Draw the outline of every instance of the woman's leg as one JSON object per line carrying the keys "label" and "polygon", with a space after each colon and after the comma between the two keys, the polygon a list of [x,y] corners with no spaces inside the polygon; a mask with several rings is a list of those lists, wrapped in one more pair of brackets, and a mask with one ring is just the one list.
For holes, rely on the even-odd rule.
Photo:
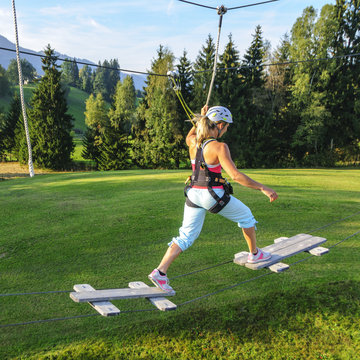
{"label": "woman's leg", "polygon": [[255,227],[252,227],[248,228],[242,228],[243,234],[248,246],[251,253],[255,254],[257,251],[256,242],[256,238]]}
{"label": "woman's leg", "polygon": [[161,272],[166,274],[169,267],[174,260],[179,256],[182,251],[180,247],[175,243],[172,243],[167,250],[162,260],[157,268]]}
{"label": "woman's leg", "polygon": [[172,239],[166,252],[164,256],[157,269],[166,274],[169,267],[176,258],[184,251],[191,246],[200,234],[204,221],[206,213],[206,210],[202,208],[198,208],[190,207],[185,204],[184,211],[183,223],[179,230],[179,235]]}
{"label": "woman's leg", "polygon": [[219,212],[219,214],[232,221],[236,222],[242,229],[243,234],[248,246],[251,253],[256,253],[257,249],[256,244],[256,240],[255,225],[257,222],[254,217],[250,209],[238,199],[232,196],[231,195],[231,199],[224,209]]}

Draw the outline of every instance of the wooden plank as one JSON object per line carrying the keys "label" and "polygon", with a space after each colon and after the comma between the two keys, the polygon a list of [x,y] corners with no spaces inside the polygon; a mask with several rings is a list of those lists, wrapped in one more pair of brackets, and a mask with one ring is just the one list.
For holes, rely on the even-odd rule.
{"label": "wooden plank", "polygon": [[121,289],[116,289],[98,290],[92,291],[74,292],[70,293],[70,297],[76,302],[95,302],[107,300],[128,299],[136,298],[153,297],[158,297],[171,296],[175,295],[175,291],[171,292],[165,292],[158,288],[154,287],[148,287],[150,288],[133,289],[129,288]]}
{"label": "wooden plank", "polygon": [[[292,237],[277,243],[268,246],[264,248],[263,249],[268,252],[272,253],[282,248],[287,247],[298,242],[301,242],[313,236],[306,234],[299,234]],[[240,265],[244,265],[247,263],[248,253],[246,252],[241,252],[244,254],[241,256],[237,256],[234,260],[234,262]]]}
{"label": "wooden plank", "polygon": [[272,254],[272,257],[268,260],[254,264],[248,263],[247,260],[247,256],[243,256],[235,258],[234,262],[240,265],[242,265],[254,270],[270,266],[288,257],[298,254],[298,253],[310,250],[325,242],[327,239],[319,237],[314,237],[310,235],[306,234],[298,234],[298,235],[281,241],[263,248],[263,250]]}
{"label": "wooden plank", "polygon": [[241,251],[243,252],[240,252],[234,255],[235,258],[241,258],[245,256],[246,256],[246,260],[249,253],[245,251]]}
{"label": "wooden plank", "polygon": [[274,272],[279,273],[289,269],[289,265],[288,265],[280,262],[272,265],[271,265],[267,268],[270,268],[268,269]]}
{"label": "wooden plank", "polygon": [[[164,311],[176,310],[177,306],[177,305],[173,303],[169,300],[164,297],[160,297],[156,298],[147,298],[151,303],[159,309],[159,310]],[[131,282],[127,285],[131,288],[137,288],[139,289],[144,288],[148,288],[149,286],[142,282],[138,281],[136,282]]]}
{"label": "wooden plank", "polygon": [[[114,316],[120,314],[120,310],[110,302],[108,301],[101,301],[99,302],[89,302],[89,304],[103,316]],[[76,292],[91,291],[96,291],[93,287],[88,284],[77,284],[79,285],[74,285],[74,289]]]}
{"label": "wooden plank", "polygon": [[315,256],[321,256],[329,252],[329,249],[327,248],[321,247],[318,247],[314,248],[308,251],[311,254]]}
{"label": "wooden plank", "polygon": [[280,237],[276,239],[275,238],[274,243],[279,243],[280,242],[288,239],[288,237]]}

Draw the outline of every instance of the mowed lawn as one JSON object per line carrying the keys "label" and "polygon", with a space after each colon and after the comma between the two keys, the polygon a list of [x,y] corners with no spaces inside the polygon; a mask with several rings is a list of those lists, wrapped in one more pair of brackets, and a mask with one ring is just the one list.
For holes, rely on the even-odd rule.
{"label": "mowed lawn", "polygon": [[[268,170],[243,171],[254,179],[272,187],[279,193],[279,199],[272,204],[259,192],[234,184],[234,194],[250,207],[259,223],[257,234],[259,247],[270,245],[275,238],[303,233],[309,233],[329,239],[323,246],[331,248],[329,254],[315,258],[304,253],[285,260],[291,267],[285,273],[275,274],[266,269],[253,271],[232,263],[233,254],[247,249],[239,227],[218,215],[208,214],[200,237],[191,248],[179,257],[167,273],[177,293],[171,300],[180,306],[173,312],[142,311],[156,309],[145,299],[112,301],[123,313],[118,316],[106,318],[99,315],[87,304],[73,302],[68,295],[74,284],[87,283],[98,289],[127,287],[129,281],[143,281],[150,285],[147,275],[158,264],[172,237],[177,235],[182,218],[184,200],[183,183],[189,172],[144,170],[40,175],[0,182],[0,358],[45,359],[360,359],[360,233],[360,189],[360,169]],[[8,294],[42,292],[65,291],[58,293],[4,296]],[[71,318],[82,315],[95,315],[87,317]],[[39,320],[55,321],[30,323]]]}

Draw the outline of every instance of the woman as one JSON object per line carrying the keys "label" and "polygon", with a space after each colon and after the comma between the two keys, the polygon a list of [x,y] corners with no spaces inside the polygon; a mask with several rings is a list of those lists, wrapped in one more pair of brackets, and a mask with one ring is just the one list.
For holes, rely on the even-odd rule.
{"label": "woman", "polygon": [[229,125],[233,122],[231,113],[227,108],[216,106],[209,109],[205,105],[201,111],[201,117],[193,120],[197,123],[189,132],[186,138],[186,144],[188,145],[193,171],[191,178],[191,185],[185,188],[186,201],[182,226],[179,230],[179,236],[175,238],[169,243],[169,247],[158,267],[148,276],[153,283],[163,290],[169,292],[173,291],[166,274],[169,267],[174,260],[193,243],[200,234],[207,210],[219,214],[228,219],[238,223],[241,228],[250,251],[247,262],[255,263],[269,259],[272,255],[256,247],[255,223],[257,223],[249,208],[236,198],[230,195],[229,185],[221,175],[222,167],[233,180],[241,185],[261,191],[273,202],[278,196],[275,191],[253,180],[238,170],[232,160],[228,146],[224,143],[216,141],[227,132]]}

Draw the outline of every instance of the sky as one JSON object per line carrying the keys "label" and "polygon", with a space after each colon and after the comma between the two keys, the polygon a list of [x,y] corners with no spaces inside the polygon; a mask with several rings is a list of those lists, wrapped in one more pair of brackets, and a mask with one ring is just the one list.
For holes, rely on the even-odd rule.
{"label": "sky", "polygon": [[[160,45],[167,46],[178,59],[186,49],[189,60],[194,62],[209,33],[216,41],[218,30],[219,16],[215,10],[200,7],[174,0],[61,0],[15,0],[20,46],[37,51],[43,50],[49,44],[59,53],[95,62],[113,59],[118,59],[121,68],[138,71],[148,71]],[[307,6],[312,6],[320,12],[323,5],[334,4],[336,0],[280,0],[275,2],[229,11],[223,17],[219,53],[223,51],[231,32],[236,47],[242,57],[249,46],[256,26],[261,25],[264,39],[269,40],[273,49],[277,47],[285,33],[290,33],[292,26]],[[12,0],[0,0],[0,34],[15,43]],[[228,8],[264,1],[260,0],[191,0],[197,3],[215,7],[222,5]]]}

